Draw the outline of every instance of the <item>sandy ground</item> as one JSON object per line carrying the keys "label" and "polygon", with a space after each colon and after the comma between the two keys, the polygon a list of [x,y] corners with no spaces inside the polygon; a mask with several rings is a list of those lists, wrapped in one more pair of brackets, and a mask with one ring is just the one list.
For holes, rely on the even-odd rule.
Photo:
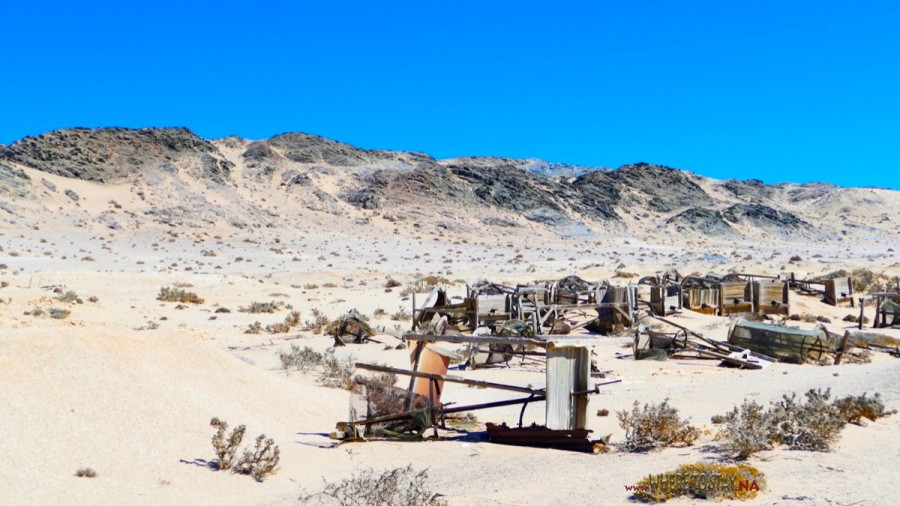
{"label": "sandy ground", "polygon": [[[506,283],[558,278],[574,273],[591,280],[611,278],[617,269],[647,275],[675,266],[683,273],[739,269],[751,272],[817,274],[843,268],[865,267],[897,276],[899,240],[885,237],[873,245],[748,243],[686,244],[662,238],[654,243],[631,238],[535,240],[533,230],[499,237],[445,235],[437,231],[391,233],[392,223],[334,229],[334,217],[299,218],[296,229],[249,231],[216,228],[179,230],[148,225],[128,232],[73,226],[58,216],[3,222],[0,243],[0,321],[0,451],[8,465],[0,467],[0,504],[160,504],[177,503],[286,504],[368,466],[380,470],[409,464],[429,471],[429,484],[452,504],[619,504],[629,501],[625,485],[693,461],[721,461],[710,416],[724,413],[745,398],[765,402],[818,387],[830,387],[835,395],[880,392],[889,407],[900,409],[899,360],[877,353],[870,364],[830,366],[775,364],[759,372],[727,369],[705,360],[634,361],[629,355],[630,338],[599,337],[592,357],[620,383],[605,387],[590,401],[588,428],[617,442],[624,436],[613,415],[637,402],[655,402],[667,399],[704,432],[696,445],[636,455],[617,450],[600,455],[500,446],[463,434],[433,443],[370,442],[334,446],[327,433],[348,416],[349,392],[318,385],[315,375],[282,371],[277,354],[295,344],[326,350],[332,339],[296,330],[286,334],[244,334],[249,323],[279,323],[287,313],[249,314],[237,311],[255,301],[282,300],[310,319],[315,308],[334,318],[352,307],[367,315],[385,311],[374,323],[406,329],[410,321],[388,316],[411,302],[383,286],[389,276],[405,284],[426,273],[450,278],[452,295],[465,295],[465,284],[481,277]],[[896,463],[900,457],[900,415],[859,426],[848,425],[834,451],[825,453],[771,450],[749,460],[766,474],[769,487],[752,504],[894,504]],[[211,469],[210,418],[216,416],[275,439],[282,451],[279,472],[263,482]],[[510,367],[454,372],[465,377],[514,384],[542,386],[545,378],[541,365],[513,360]],[[408,354],[392,336],[380,335],[378,341],[337,350],[361,360],[408,368]],[[839,332],[849,325],[840,319],[859,310],[836,308],[792,293],[793,312],[831,317],[830,331]],[[715,339],[724,339],[729,319],[685,312],[676,321]],[[509,398],[505,392],[447,385],[444,400],[462,404]],[[179,310],[175,304],[155,300],[160,288],[181,283],[206,300]],[[88,207],[115,197],[127,205],[126,190],[75,182]],[[476,412],[479,421],[516,423],[517,406]],[[62,321],[24,313],[63,306],[73,313]],[[56,302],[53,288],[76,291],[84,304]],[[543,422],[543,405],[537,404],[525,411],[525,422]],[[97,470],[94,480],[73,476],[83,466]],[[594,416],[603,407],[612,415]]]}

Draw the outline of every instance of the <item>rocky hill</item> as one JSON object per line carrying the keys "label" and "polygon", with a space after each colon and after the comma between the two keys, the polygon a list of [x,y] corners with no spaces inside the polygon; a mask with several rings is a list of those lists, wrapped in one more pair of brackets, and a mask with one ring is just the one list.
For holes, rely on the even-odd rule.
{"label": "rocky hill", "polygon": [[[74,128],[28,137],[0,148],[0,215],[26,217],[25,208],[43,205],[46,213],[60,210],[48,204],[55,199],[78,208],[81,223],[128,229],[151,223],[192,226],[224,224],[236,227],[276,227],[302,216],[327,216],[375,225],[396,226],[401,223],[447,232],[459,229],[527,227],[561,235],[626,234],[639,237],[664,235],[699,236],[715,239],[841,240],[847,237],[881,236],[900,232],[900,195],[892,190],[843,188],[821,183],[769,185],[754,179],[719,181],[667,167],[640,162],[615,169],[578,167],[541,161],[488,157],[467,157],[439,160],[422,153],[362,149],[315,135],[289,132],[256,142],[235,137],[208,141],[183,128]],[[94,188],[127,188],[130,197],[112,207],[88,205],[86,197]]]}

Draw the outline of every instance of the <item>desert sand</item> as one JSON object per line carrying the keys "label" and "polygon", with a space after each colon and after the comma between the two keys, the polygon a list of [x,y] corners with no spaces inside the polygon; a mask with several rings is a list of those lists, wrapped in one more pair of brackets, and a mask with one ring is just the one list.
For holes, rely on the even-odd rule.
{"label": "desert sand", "polygon": [[[327,434],[348,415],[350,392],[320,385],[314,375],[282,370],[277,354],[295,344],[325,351],[333,339],[296,328],[286,334],[244,333],[255,320],[265,325],[283,320],[288,311],[251,315],[237,310],[255,301],[283,301],[309,321],[315,308],[333,319],[353,308],[388,328],[409,329],[410,319],[391,319],[391,314],[410,307],[410,299],[384,287],[388,277],[407,285],[424,274],[447,276],[451,295],[465,295],[465,284],[481,277],[512,284],[576,274],[586,279],[627,283],[616,271],[647,275],[677,267],[682,273],[735,270],[765,274],[819,275],[841,269],[867,268],[890,277],[900,275],[897,192],[873,189],[849,190],[819,197],[816,206],[794,210],[815,229],[830,230],[838,213],[861,225],[845,238],[759,235],[715,237],[697,233],[679,235],[644,227],[636,213],[626,217],[627,227],[607,231],[593,223],[590,235],[562,235],[530,221],[499,229],[477,221],[483,211],[452,207],[442,219],[459,221],[459,227],[433,227],[442,212],[423,203],[414,222],[395,219],[410,208],[370,210],[335,201],[336,211],[295,205],[307,197],[287,196],[281,187],[235,184],[227,191],[213,191],[202,181],[182,175],[100,182],[53,174],[12,161],[3,162],[30,177],[24,196],[4,193],[0,215],[0,374],[0,456],[0,504],[288,504],[362,468],[387,469],[400,466],[428,469],[429,485],[453,505],[623,504],[631,497],[625,486],[688,462],[720,461],[711,416],[725,413],[745,398],[766,402],[814,388],[831,388],[834,396],[880,392],[888,408],[900,408],[899,359],[874,352],[871,363],[824,366],[775,363],[764,370],[738,370],[699,360],[635,361],[630,355],[631,336],[598,336],[592,358],[618,382],[590,398],[588,427],[598,436],[612,435],[612,452],[597,455],[496,445],[472,436],[447,434],[443,441],[350,443],[336,446]],[[766,474],[769,489],[747,504],[894,504],[896,463],[900,454],[900,415],[848,427],[832,452],[766,450],[749,461]],[[614,412],[665,398],[703,432],[695,445],[634,454],[615,449],[623,434]],[[280,469],[264,481],[211,469],[210,417],[248,426],[248,438],[264,432],[281,448]],[[336,349],[337,354],[408,369],[410,356],[395,337],[380,334],[375,341]],[[467,378],[541,387],[545,377],[541,365],[516,359],[506,367],[453,372]],[[792,294],[792,312],[828,316],[833,333],[855,326],[841,319],[859,310],[823,304],[818,298]],[[269,226],[239,226],[227,220],[229,206],[251,201],[278,215]],[[672,319],[711,338],[725,340],[729,319],[684,311]],[[224,208],[226,215],[205,221],[200,208],[165,223],[147,209],[191,205],[196,194],[204,199],[203,209]],[[509,398],[505,392],[448,385],[443,400],[462,404]],[[160,287],[181,285],[205,301],[177,309],[177,303],[156,301]],[[247,142],[218,142],[219,147],[237,165],[231,177],[241,182],[249,169],[240,158]],[[479,422],[517,422],[518,406],[476,412]],[[318,189],[336,194],[346,175],[321,173]],[[54,301],[54,288],[77,293],[84,303]],[[527,408],[524,422],[544,422],[542,403]],[[71,310],[61,321],[46,316],[52,306]],[[75,471],[88,466],[98,473],[93,479],[75,477]],[[878,332],[900,338],[900,330],[882,329]],[[279,174],[292,166],[281,161]],[[601,407],[611,416],[594,416]],[[233,214],[247,217],[245,206]],[[812,323],[790,322],[804,329]]]}

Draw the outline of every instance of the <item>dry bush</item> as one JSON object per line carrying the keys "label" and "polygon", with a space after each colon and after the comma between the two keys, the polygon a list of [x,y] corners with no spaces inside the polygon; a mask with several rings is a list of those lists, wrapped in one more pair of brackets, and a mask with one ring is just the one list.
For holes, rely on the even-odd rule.
{"label": "dry bush", "polygon": [[293,311],[287,315],[282,323],[270,324],[265,327],[266,332],[271,333],[287,333],[294,327],[299,325],[300,321],[300,313],[297,311]]}
{"label": "dry bush", "polygon": [[848,396],[834,401],[834,405],[840,413],[843,419],[848,423],[853,423],[858,425],[862,425],[862,418],[866,418],[873,421],[897,413],[897,410],[886,410],[879,393],[875,393],[873,397],[868,397],[866,393],[859,396]]}
{"label": "dry bush", "polygon": [[[328,349],[324,354],[317,352],[308,346],[301,348],[296,345],[292,344],[289,352],[279,352],[278,356],[283,368],[287,370],[294,369],[303,372],[318,370],[317,381],[324,386],[351,390],[354,382],[353,377],[356,370],[355,365],[355,358],[351,355],[341,358],[337,357],[333,349]],[[392,384],[396,383],[396,375],[391,383],[390,376],[377,376],[378,381],[384,381]]]}
{"label": "dry bush", "polygon": [[54,299],[60,302],[67,303],[82,303],[81,299],[78,296],[76,292],[72,291],[66,291],[66,292],[58,294]]}
{"label": "dry bush", "polygon": [[252,302],[250,306],[244,307],[239,307],[238,311],[246,313],[255,314],[265,313],[270,314],[274,313],[281,309],[284,305],[284,302],[278,301],[272,301],[270,302]]}
{"label": "dry bush", "polygon": [[59,308],[51,308],[49,311],[50,318],[57,319],[64,319],[68,317],[71,313],[71,311],[67,309]]}
{"label": "dry bush", "polygon": [[239,425],[226,437],[228,423],[215,417],[210,420],[210,425],[217,429],[211,440],[216,456],[216,470],[230,470],[243,474],[248,474],[258,481],[275,472],[280,458],[280,449],[275,445],[273,440],[262,434],[257,437],[255,447],[251,450],[249,446],[245,448],[240,458],[235,459],[246,430],[246,425]]}
{"label": "dry bush", "polygon": [[308,346],[301,348],[295,344],[291,344],[290,351],[286,353],[280,351],[279,358],[284,370],[294,369],[305,372],[317,367],[322,363],[323,355]]}
{"label": "dry bush", "polygon": [[335,504],[343,506],[446,506],[446,502],[441,498],[441,494],[434,492],[427,487],[427,470],[416,471],[410,465],[387,470],[377,475],[373,469],[357,470],[352,476],[337,483],[327,483],[321,492],[300,497],[300,502],[304,504]]}
{"label": "dry bush", "polygon": [[307,283],[309,284],[305,284],[303,288],[307,290],[311,290],[318,289],[319,287],[319,285],[312,283]]}
{"label": "dry bush", "polygon": [[392,278],[388,278],[387,282],[385,284],[385,288],[393,288],[397,287],[402,286],[402,283]]}
{"label": "dry bush", "polygon": [[451,284],[450,280],[445,277],[434,275],[424,276],[421,281],[423,282],[426,287],[432,287],[443,284],[443,285],[447,285]]}
{"label": "dry bush", "polygon": [[792,449],[816,451],[829,451],[846,423],[837,407],[830,403],[830,388],[823,391],[816,389],[808,391],[805,395],[807,402],[798,401],[796,394],[784,395],[782,401],[773,404],[770,412],[772,428],[772,438],[774,442],[785,445]]}
{"label": "dry bush", "polygon": [[402,321],[407,320],[413,318],[410,312],[404,308],[405,307],[400,306],[397,312],[392,313],[390,316],[391,319],[397,321]]}
{"label": "dry bush", "polygon": [[247,334],[260,334],[262,331],[262,327],[261,322],[257,321],[248,325],[248,327],[245,331],[244,333]]}
{"label": "dry bush", "polygon": [[235,472],[249,475],[258,481],[262,481],[266,477],[275,473],[280,459],[280,450],[278,446],[274,444],[274,440],[270,438],[266,438],[265,434],[261,434],[256,438],[254,447],[251,451],[249,447],[245,449],[240,459],[235,466]]}
{"label": "dry bush", "polygon": [[341,358],[335,356],[333,349],[329,349],[323,354],[318,381],[323,385],[327,387],[338,388],[349,390],[353,389],[353,376],[355,372],[355,358],[351,355]]}
{"label": "dry bush", "polygon": [[327,327],[329,326],[330,322],[329,318],[321,311],[314,307],[311,311],[314,319],[305,321],[303,330],[309,332],[316,334],[322,334]]}
{"label": "dry bush", "polygon": [[[634,486],[634,499],[646,502],[662,502],[680,496],[692,498],[744,500],[754,498],[759,491],[766,490],[765,474],[754,467],[741,463],[734,465],[712,463],[682,464],[676,470],[645,477]],[[746,489],[741,488],[742,481]]]}
{"label": "dry bush", "polygon": [[75,474],[76,477],[80,477],[95,478],[97,475],[96,471],[91,468],[87,467],[85,468],[81,468],[76,471]]}
{"label": "dry bush", "polygon": [[202,298],[198,297],[196,293],[186,291],[180,288],[162,287],[156,299],[165,302],[173,302],[199,304],[203,304],[204,300]]}
{"label": "dry bush", "polygon": [[719,434],[719,439],[724,441],[723,447],[730,453],[736,455],[740,458],[745,459],[759,451],[773,448],[773,431],[771,414],[761,405],[753,401],[744,400],[741,406],[737,406],[730,412],[723,417],[725,426]]}
{"label": "dry bush", "polygon": [[636,273],[629,272],[621,270],[617,270],[614,274],[613,278],[618,278],[629,279],[638,277],[640,276]]}
{"label": "dry bush", "polygon": [[679,419],[677,409],[668,405],[668,399],[657,405],[645,404],[642,410],[636,400],[631,412],[625,411],[616,412],[619,424],[626,431],[625,441],[622,445],[626,450],[635,452],[651,450],[656,448],[672,446],[681,444],[690,445],[699,437],[699,431],[685,420]]}
{"label": "dry bush", "polygon": [[215,417],[210,420],[210,425],[216,428],[216,432],[213,436],[211,441],[217,458],[216,463],[217,470],[228,470],[233,468],[236,462],[235,457],[239,446],[246,430],[246,426],[240,425],[232,430],[228,437],[225,436],[229,425],[225,422]]}

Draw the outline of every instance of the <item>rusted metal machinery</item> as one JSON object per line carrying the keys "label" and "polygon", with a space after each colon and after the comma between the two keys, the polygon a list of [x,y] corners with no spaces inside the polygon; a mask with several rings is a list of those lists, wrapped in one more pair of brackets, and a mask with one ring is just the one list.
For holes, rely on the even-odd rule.
{"label": "rusted metal machinery", "polygon": [[[523,338],[488,336],[442,335],[407,333],[403,337],[412,347],[412,370],[408,371],[385,366],[359,363],[356,367],[366,370],[410,376],[409,389],[392,388],[392,393],[381,390],[369,394],[369,404],[364,415],[351,411],[351,421],[338,423],[334,438],[350,441],[382,436],[421,439],[430,427],[438,437],[437,429],[444,426],[444,419],[451,414],[511,405],[522,405],[517,427],[510,427],[505,424],[487,424],[487,440],[497,443],[555,448],[579,451],[598,452],[606,442],[589,439],[590,430],[585,429],[588,395],[599,393],[599,388],[617,381],[588,386],[590,375],[589,346],[595,343],[595,339],[570,336],[538,336]],[[435,347],[435,343],[480,344],[525,344],[546,349],[546,388],[535,388],[466,379],[446,374],[446,353]],[[444,382],[523,393],[526,397],[462,406],[441,403]],[[528,403],[545,401],[545,425],[524,427],[522,418]]]}

